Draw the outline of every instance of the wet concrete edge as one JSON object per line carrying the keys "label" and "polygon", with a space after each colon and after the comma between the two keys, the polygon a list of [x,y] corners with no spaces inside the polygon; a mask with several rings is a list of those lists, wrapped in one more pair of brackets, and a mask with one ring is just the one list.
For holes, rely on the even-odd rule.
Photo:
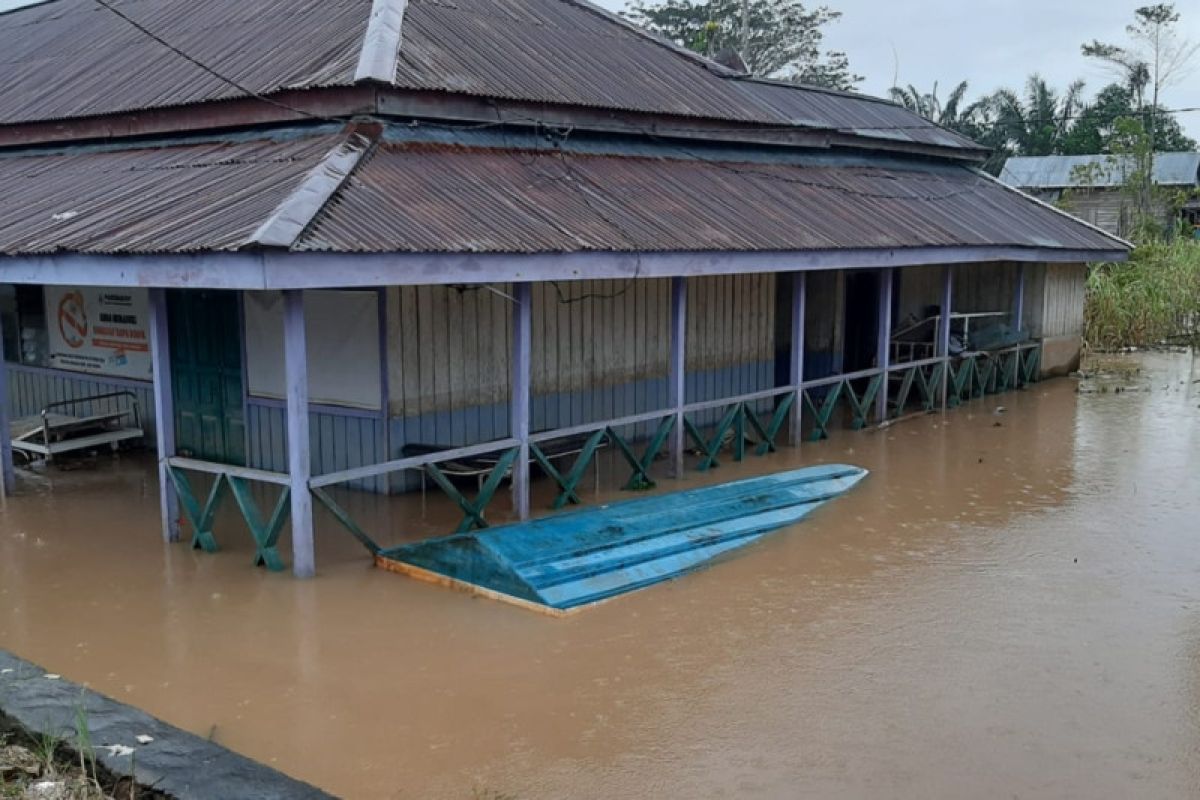
{"label": "wet concrete edge", "polygon": [[[48,734],[74,741],[78,709],[84,708],[92,742],[99,762],[116,775],[133,777],[140,785],[153,788],[181,800],[228,800],[232,798],[333,798],[327,793],[209,741],[65,679],[47,679],[47,670],[0,649],[0,710],[35,734]],[[105,748],[111,744],[133,748],[133,754],[118,755]],[[152,736],[154,741],[139,745],[137,736]]]}

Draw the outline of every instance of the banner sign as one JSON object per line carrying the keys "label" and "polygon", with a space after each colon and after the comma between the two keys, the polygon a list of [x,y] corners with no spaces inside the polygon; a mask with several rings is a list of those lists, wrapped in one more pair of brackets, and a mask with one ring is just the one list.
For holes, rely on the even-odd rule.
{"label": "banner sign", "polygon": [[58,287],[46,286],[45,293],[50,367],[143,380],[152,378],[148,326],[148,296],[146,290],[87,287]]}

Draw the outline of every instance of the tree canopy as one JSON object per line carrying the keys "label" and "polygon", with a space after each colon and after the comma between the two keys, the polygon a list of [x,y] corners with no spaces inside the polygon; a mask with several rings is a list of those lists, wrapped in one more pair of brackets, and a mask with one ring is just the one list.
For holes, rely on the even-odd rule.
{"label": "tree canopy", "polygon": [[1118,82],[1105,87],[1084,107],[1062,143],[1061,153],[1069,155],[1105,154],[1114,153],[1114,139],[1118,134],[1118,122],[1125,118],[1137,119],[1147,131],[1152,127],[1149,120],[1153,116],[1155,133],[1153,145],[1156,152],[1195,151],[1198,143],[1186,135],[1176,117],[1162,109],[1145,106],[1139,109],[1131,88]]}
{"label": "tree canopy", "polygon": [[824,6],[808,7],[797,0],[634,0],[625,14],[634,22],[683,46],[710,57],[735,52],[749,74],[844,90],[853,89],[864,78],[854,74],[844,53],[823,50],[824,27],[842,15]]}

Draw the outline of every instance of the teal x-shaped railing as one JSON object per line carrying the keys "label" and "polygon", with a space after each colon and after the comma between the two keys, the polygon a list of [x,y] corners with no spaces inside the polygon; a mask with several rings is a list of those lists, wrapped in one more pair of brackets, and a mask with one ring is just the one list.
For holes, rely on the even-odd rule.
{"label": "teal x-shaped railing", "polygon": [[[551,508],[583,503],[579,487],[602,447],[610,446],[630,471],[621,488],[641,491],[656,486],[653,470],[677,424],[684,428],[683,442],[689,442],[695,470],[706,471],[719,466],[726,450],[735,462],[743,460],[748,449],[759,457],[777,451],[780,433],[802,418],[811,422],[808,437],[812,442],[828,438],[835,414],[842,410],[854,430],[869,424],[880,392],[887,391],[888,416],[899,416],[915,401],[923,411],[937,408],[945,380],[948,405],[1024,386],[1038,379],[1041,355],[1040,343],[1032,342],[998,352],[965,354],[950,359],[933,358],[803,382],[799,387],[790,386],[532,434],[527,441],[530,458],[557,486]],[[290,510],[290,478],[287,474],[181,458],[168,458],[168,474],[179,497],[181,510],[192,528],[192,547],[214,553],[219,546],[213,530],[217,514],[227,496],[231,494],[255,544],[254,563],[273,571],[285,568],[277,544]],[[463,513],[457,532],[488,527],[487,511],[520,457],[523,442],[508,438],[345,470],[311,478],[308,488],[315,500],[370,552],[377,553],[381,548],[329,491],[336,485],[406,470],[421,470]],[[495,459],[471,497],[455,483],[445,464],[486,455]],[[582,440],[569,466],[560,466],[547,445],[568,437]],[[281,486],[265,516],[252,484]],[[203,502],[195,492],[189,473],[210,473],[214,479]],[[635,434],[649,426],[654,432],[642,441]]]}

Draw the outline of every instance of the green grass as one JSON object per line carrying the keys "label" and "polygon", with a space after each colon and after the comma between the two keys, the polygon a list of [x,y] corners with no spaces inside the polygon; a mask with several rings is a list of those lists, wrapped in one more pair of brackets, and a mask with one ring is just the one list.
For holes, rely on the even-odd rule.
{"label": "green grass", "polygon": [[1144,347],[1167,343],[1200,343],[1200,243],[1179,239],[1169,243],[1151,243],[1139,245],[1128,262],[1093,265],[1088,274],[1085,319],[1085,339],[1089,350],[1109,351],[1127,347]]}

